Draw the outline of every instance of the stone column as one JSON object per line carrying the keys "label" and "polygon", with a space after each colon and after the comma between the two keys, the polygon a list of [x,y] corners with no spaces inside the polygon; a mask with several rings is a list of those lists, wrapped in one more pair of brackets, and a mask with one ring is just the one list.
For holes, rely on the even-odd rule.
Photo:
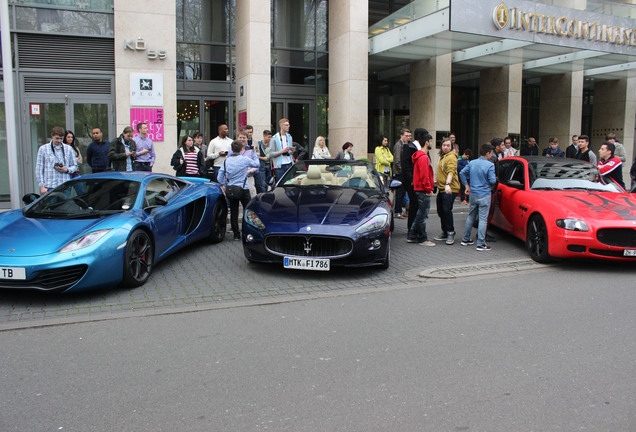
{"label": "stone column", "polygon": [[548,146],[548,139],[553,136],[558,138],[561,149],[565,150],[570,145],[572,136],[581,134],[583,86],[583,70],[570,73],[541,77],[540,100],[540,116],[539,123],[540,131],[537,140],[540,152]]}
{"label": "stone column", "polygon": [[329,145],[334,155],[347,140],[354,144],[354,154],[356,158],[368,158],[367,148],[368,144],[368,2],[364,0],[331,0],[329,4]]}
{"label": "stone column", "polygon": [[522,73],[522,64],[516,64],[485,70],[480,72],[479,131],[479,145],[489,142],[495,136],[503,138],[509,133],[520,134],[521,126]]}
{"label": "stone column", "polygon": [[[153,171],[175,174],[170,164],[171,157],[177,147],[176,102],[176,34],[174,30],[176,25],[176,6],[173,0],[161,2],[146,0],[114,0],[115,52],[115,61],[116,133],[118,137],[124,128],[131,125],[130,109],[134,107],[145,108],[163,108],[163,141],[155,141],[156,160]],[[138,83],[131,83],[131,73],[161,74],[163,83],[163,103],[151,106],[131,106],[131,90],[139,91]],[[163,50],[166,56],[162,59],[153,56]],[[138,41],[145,43],[136,45]],[[109,140],[117,137],[113,135]],[[127,41],[133,42],[127,45]]]}
{"label": "stone column", "polygon": [[[432,145],[435,149],[436,131],[450,131],[451,105],[451,80],[452,54],[443,55],[411,64],[410,75],[410,127],[412,132],[417,128],[426,128],[434,139]],[[439,158],[437,151],[430,151],[434,166]]]}
{"label": "stone column", "polygon": [[255,143],[262,138],[262,130],[274,128],[274,131],[278,129],[278,125],[271,125],[271,57],[270,0],[252,0],[248,1],[236,1],[236,92],[238,128],[244,115],[246,123],[254,127],[254,135]]}
{"label": "stone column", "polygon": [[623,79],[596,82],[594,86],[594,98],[591,141],[593,150],[597,152],[604,140],[607,133],[612,132],[616,134],[617,140],[625,146],[626,154],[626,161],[623,167],[623,177],[628,188],[630,183],[629,170],[633,162],[635,153],[634,137],[636,113],[636,77]]}

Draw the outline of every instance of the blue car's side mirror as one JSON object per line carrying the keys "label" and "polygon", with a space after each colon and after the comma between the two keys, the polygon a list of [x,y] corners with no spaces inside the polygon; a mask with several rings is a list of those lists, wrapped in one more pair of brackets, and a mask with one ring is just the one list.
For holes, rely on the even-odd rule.
{"label": "blue car's side mirror", "polygon": [[27,194],[22,197],[22,201],[23,201],[25,205],[28,205],[40,198],[40,195],[39,195],[35,193],[30,193],[28,194]]}

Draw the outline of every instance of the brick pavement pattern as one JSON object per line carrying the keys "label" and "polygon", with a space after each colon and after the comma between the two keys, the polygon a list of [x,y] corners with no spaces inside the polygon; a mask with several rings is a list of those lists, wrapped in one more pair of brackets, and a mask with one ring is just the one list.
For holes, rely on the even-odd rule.
{"label": "brick pavement pattern", "polygon": [[[259,304],[390,289],[430,283],[431,279],[418,277],[420,273],[431,269],[468,266],[472,268],[480,263],[494,263],[528,258],[522,242],[503,232],[494,231],[498,241],[492,244],[493,250],[489,252],[477,252],[474,247],[461,246],[458,240],[452,247],[438,241],[436,248],[406,242],[406,220],[396,220],[391,243],[391,262],[389,270],[382,270],[375,268],[333,269],[329,272],[315,272],[283,269],[281,265],[250,264],[244,256],[241,242],[233,241],[229,235],[224,242],[216,245],[200,243],[179,252],[158,264],[145,286],[131,289],[120,288],[65,295],[34,292],[0,291],[0,328],[53,324],[83,320],[94,320],[143,314],[179,312],[249,304]],[[467,205],[457,203],[455,207],[455,224],[457,230],[462,230],[467,216]],[[431,209],[428,225],[429,237],[434,237],[440,229],[435,210]]]}

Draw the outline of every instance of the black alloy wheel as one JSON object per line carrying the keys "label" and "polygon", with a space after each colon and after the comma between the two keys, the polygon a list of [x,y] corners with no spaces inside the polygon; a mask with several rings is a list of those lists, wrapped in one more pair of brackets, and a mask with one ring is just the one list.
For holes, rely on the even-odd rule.
{"label": "black alloy wheel", "polygon": [[154,259],[154,249],[152,241],[148,233],[141,229],[136,229],[130,236],[127,242],[125,252],[123,285],[129,287],[137,287],[142,285],[146,282],[150,275]]}
{"label": "black alloy wheel", "polygon": [[387,247],[385,257],[381,265],[380,266],[381,269],[384,270],[388,269],[390,265],[390,237],[389,240],[387,242]]}
{"label": "black alloy wheel", "polygon": [[220,196],[215,205],[213,212],[213,218],[209,238],[210,243],[219,243],[223,241],[225,237],[226,233],[227,223],[227,205],[225,200]]}
{"label": "black alloy wheel", "polygon": [[531,258],[535,261],[541,263],[548,263],[554,260],[549,255],[547,227],[544,220],[540,215],[537,214],[532,216],[528,224],[526,246]]}

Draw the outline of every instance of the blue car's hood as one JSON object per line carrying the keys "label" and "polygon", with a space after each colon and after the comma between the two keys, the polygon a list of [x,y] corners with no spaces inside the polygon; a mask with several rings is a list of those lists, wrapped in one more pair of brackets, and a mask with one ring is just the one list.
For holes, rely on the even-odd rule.
{"label": "blue car's hood", "polygon": [[103,223],[104,219],[76,219],[72,220],[54,219],[34,219],[24,217],[19,210],[5,215],[0,219],[0,256],[22,257],[42,255],[56,252],[83,232],[101,228],[99,225]]}
{"label": "blue car's hood", "polygon": [[273,192],[260,195],[256,200],[255,204],[263,211],[256,211],[265,223],[307,225],[311,224],[332,225],[356,225],[369,216],[384,198],[380,192],[372,189],[366,190],[362,189],[318,187],[314,188],[286,187],[278,187]]}

